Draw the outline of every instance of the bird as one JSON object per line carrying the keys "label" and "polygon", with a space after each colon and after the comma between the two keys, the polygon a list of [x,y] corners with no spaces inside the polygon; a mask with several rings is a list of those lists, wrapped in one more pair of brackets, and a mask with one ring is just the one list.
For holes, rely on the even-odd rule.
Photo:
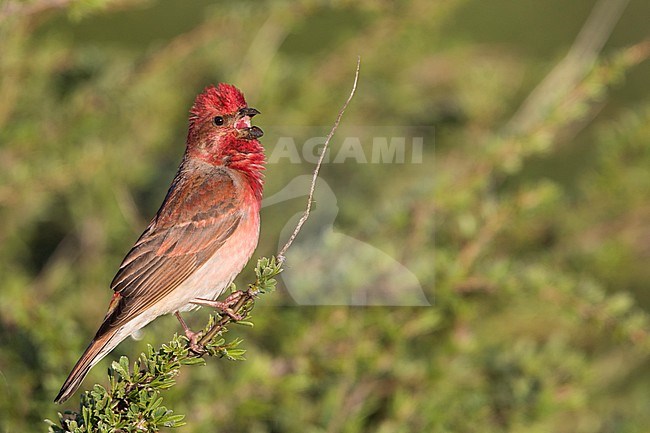
{"label": "bird", "polygon": [[89,370],[126,338],[160,316],[172,313],[178,318],[191,344],[196,344],[198,335],[189,329],[180,314],[206,305],[218,308],[224,306],[217,299],[241,271],[251,257],[258,243],[260,224],[260,211],[264,182],[265,155],[263,146],[258,140],[264,133],[258,126],[251,126],[251,118],[260,113],[257,109],[249,107],[241,91],[231,84],[220,83],[206,87],[196,98],[190,111],[186,148],[178,170],[159,210],[123,260],[110,286],[114,292],[106,314],[95,336],[72,370],[54,401],[62,404],[78,389]]}

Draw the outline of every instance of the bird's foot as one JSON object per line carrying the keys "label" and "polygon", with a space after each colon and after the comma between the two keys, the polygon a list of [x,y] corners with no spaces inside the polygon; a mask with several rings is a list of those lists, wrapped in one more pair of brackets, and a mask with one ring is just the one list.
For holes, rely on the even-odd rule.
{"label": "bird's foot", "polygon": [[203,332],[194,332],[188,329],[185,333],[189,341],[189,348],[194,352],[198,354],[204,353],[205,349],[199,342],[203,335]]}
{"label": "bird's foot", "polygon": [[185,335],[189,341],[189,346],[192,351],[198,354],[204,353],[205,349],[198,343],[203,335],[203,331],[196,332],[192,331],[187,325],[183,318],[180,316],[179,312],[176,312],[175,315],[183,328]]}
{"label": "bird's foot", "polygon": [[244,293],[240,291],[234,292],[223,301],[211,300],[199,298],[194,299],[191,303],[198,305],[211,307],[216,309],[228,316],[234,321],[240,321],[244,319],[244,317],[233,310],[233,307],[237,304]]}

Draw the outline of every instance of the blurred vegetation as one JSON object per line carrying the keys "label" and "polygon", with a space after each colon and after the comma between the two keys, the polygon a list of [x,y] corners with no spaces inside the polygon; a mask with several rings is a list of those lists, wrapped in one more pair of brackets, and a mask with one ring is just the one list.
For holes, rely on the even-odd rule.
{"label": "blurred vegetation", "polygon": [[[422,164],[329,164],[321,173],[338,197],[337,230],[387,252],[418,276],[432,307],[309,307],[293,305],[286,289],[265,297],[255,309],[253,329],[236,329],[247,351],[247,362],[209,361],[205,367],[185,369],[165,397],[165,406],[187,415],[184,431],[311,432],[500,432],[640,432],[648,426],[650,276],[650,93],[647,30],[650,3],[631,0],[597,58],[583,63],[554,99],[518,124],[522,102],[563,61],[595,2],[362,1],[222,2],[35,0],[3,2],[0,6],[0,382],[0,432],[41,432],[61,408],[51,403],[63,380],[97,328],[111,295],[107,287],[120,262],[162,200],[183,151],[188,109],[196,93],[209,83],[224,81],[236,84],[263,114],[256,121],[266,132],[264,143],[274,143],[274,126],[330,125],[349,89],[358,53],[363,59],[358,92],[343,121],[350,125],[435,126],[435,138],[427,134]],[[142,340],[128,340],[90,372],[83,388],[105,382],[105,368],[124,354],[134,358],[150,343],[157,347],[179,330],[175,319],[165,316],[146,328]],[[262,210],[262,236],[256,256],[275,254],[280,228],[305,202],[298,199]],[[266,196],[273,194],[299,174],[310,173],[313,165],[282,162],[268,166]],[[188,318],[196,328],[205,324],[207,311]],[[351,268],[372,285],[373,270]],[[252,268],[240,280],[251,281]]]}

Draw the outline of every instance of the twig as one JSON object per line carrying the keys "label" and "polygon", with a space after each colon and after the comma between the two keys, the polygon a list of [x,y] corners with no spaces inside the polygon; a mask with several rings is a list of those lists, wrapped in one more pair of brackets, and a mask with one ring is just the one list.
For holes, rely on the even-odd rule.
{"label": "twig", "polygon": [[309,217],[311,209],[315,187],[319,172],[331,139],[338,127],[344,113],[355,94],[358,81],[360,66],[360,57],[359,55],[357,62],[354,81],[351,91],[346,101],[340,111],[326,139],[312,176],[312,180],[308,197],[306,209],[297,224],[292,234],[289,239],[279,252],[277,255],[278,263],[283,264],[286,258],[285,256],[286,252],[297,236],[303,225]]}
{"label": "twig", "polygon": [[[200,357],[206,353],[205,347],[225,326],[231,322],[237,321],[230,316],[224,314],[201,338],[197,344],[203,351],[201,352],[197,352],[193,349]],[[257,295],[256,291],[249,289],[245,291],[241,291],[242,294],[236,303],[231,308],[234,312],[244,318],[246,318],[249,309],[245,310],[242,315],[242,310],[252,301],[254,300]]]}

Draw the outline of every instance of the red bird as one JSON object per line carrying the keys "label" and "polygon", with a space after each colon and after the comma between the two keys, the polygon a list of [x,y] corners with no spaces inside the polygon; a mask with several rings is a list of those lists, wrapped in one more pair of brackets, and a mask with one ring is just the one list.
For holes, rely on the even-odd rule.
{"label": "red bird", "polygon": [[114,294],[103,322],[92,341],[72,370],[55,400],[61,404],[75,392],[91,368],[127,337],[161,315],[175,313],[191,342],[196,342],[196,335],[187,328],[179,313],[194,309],[201,305],[220,305],[216,300],[240,272],[250,258],[258,242],[260,222],[259,213],[262,195],[265,158],[262,146],[257,139],[263,135],[262,130],[249,122],[259,111],[248,107],[243,94],[232,85],[220,84],[216,87],[210,86],[197,96],[191,111],[186,149],[182,162],[160,209],[123,261],[111,284]]}

